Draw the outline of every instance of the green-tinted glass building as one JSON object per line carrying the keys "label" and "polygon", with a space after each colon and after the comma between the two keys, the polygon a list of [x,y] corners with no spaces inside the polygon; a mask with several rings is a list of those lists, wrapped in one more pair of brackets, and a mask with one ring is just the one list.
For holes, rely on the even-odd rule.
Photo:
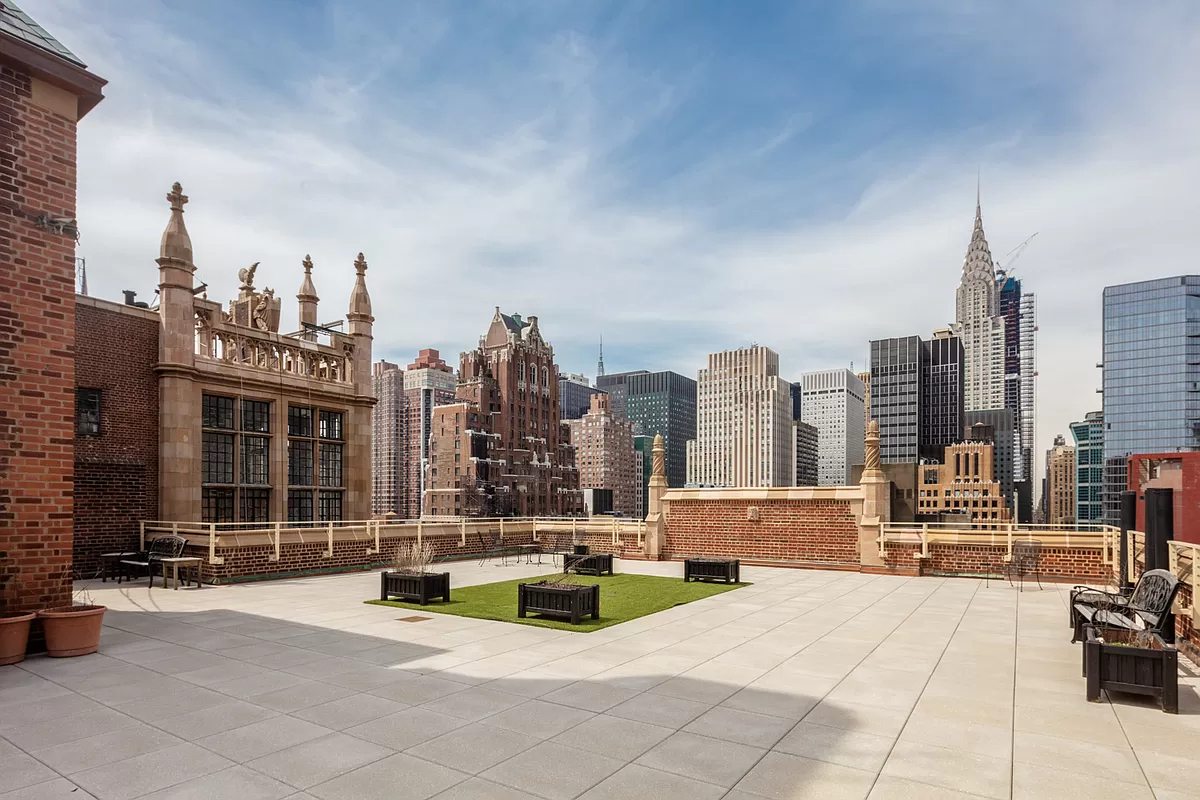
{"label": "green-tinted glass building", "polygon": [[640,427],[636,432],[652,438],[660,432],[664,439],[666,476],[670,487],[679,488],[684,486],[687,478],[686,459],[686,442],[697,437],[697,382],[672,371],[629,373],[625,378],[625,416]]}
{"label": "green-tinted glass building", "polygon": [[1104,445],[1103,412],[1089,412],[1083,421],[1070,423],[1070,429],[1076,446],[1076,480],[1075,487],[1076,509],[1075,519],[1078,523],[1101,522],[1103,515],[1103,501],[1104,483],[1103,476],[1104,460],[1103,455]]}

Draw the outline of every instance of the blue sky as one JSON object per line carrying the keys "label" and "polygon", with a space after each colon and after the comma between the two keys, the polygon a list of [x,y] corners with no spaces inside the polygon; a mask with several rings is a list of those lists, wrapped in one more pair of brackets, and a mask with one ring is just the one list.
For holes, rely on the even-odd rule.
{"label": "blue sky", "polygon": [[344,314],[357,251],[365,251],[377,316],[375,354],[404,363],[421,347],[438,347],[451,362],[485,330],[494,306],[539,318],[564,370],[594,373],[597,337],[604,335],[608,369],[669,368],[693,375],[709,352],[759,342],[779,351],[784,374],[865,362],[869,338],[929,332],[949,321],[973,218],[976,171],[982,174],[985,227],[997,259],[1037,231],[1016,269],[1039,299],[1039,446],[1099,404],[1099,294],[1103,285],[1196,270],[1195,186],[1200,183],[1200,6],[1190,2],[971,2],[924,0],[735,3],[695,0],[644,2],[157,2],[150,0],[24,0],[26,9],[109,82],[106,100],[85,120],[80,133],[80,219],[92,293],[117,298],[124,287],[151,294],[168,185],[183,182],[199,273],[217,299],[234,296],[238,268],[260,260],[259,277],[285,297],[285,317],[292,318],[301,258],[311,252],[325,319]]}

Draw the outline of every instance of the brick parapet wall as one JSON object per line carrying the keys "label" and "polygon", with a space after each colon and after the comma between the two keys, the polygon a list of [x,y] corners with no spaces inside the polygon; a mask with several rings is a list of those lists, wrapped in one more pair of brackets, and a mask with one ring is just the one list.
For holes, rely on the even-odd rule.
{"label": "brick parapet wall", "polygon": [[677,559],[697,555],[732,557],[749,562],[848,567],[859,568],[859,529],[853,501],[845,499],[774,499],[770,497],[739,497],[733,494],[723,499],[692,499],[683,497],[667,502],[667,520],[663,557]]}
{"label": "brick parapet wall", "polygon": [[160,322],[155,312],[80,296],[76,304],[77,351],[75,383],[77,387],[101,390],[100,434],[75,437],[74,558],[76,575],[91,576],[99,573],[99,553],[137,549],[138,520],[158,517],[158,462],[159,410],[158,383],[154,368],[158,358]]}
{"label": "brick parapet wall", "polygon": [[[980,545],[941,543],[932,543],[929,548],[929,557],[921,560],[921,573],[928,575],[975,576],[999,573],[990,567],[1003,563],[1007,552],[1006,545]],[[1111,579],[1111,567],[1103,562],[1103,552],[1098,548],[1043,547],[1039,567],[1040,577],[1053,581],[1073,581],[1083,583],[1105,583]]]}
{"label": "brick parapet wall", "polygon": [[39,227],[33,220],[39,215],[68,219],[76,218],[76,122],[35,103],[40,84],[28,73],[5,62],[0,67],[0,441],[0,610],[38,609],[71,603],[72,514],[75,320],[74,316],[75,244],[70,234]]}

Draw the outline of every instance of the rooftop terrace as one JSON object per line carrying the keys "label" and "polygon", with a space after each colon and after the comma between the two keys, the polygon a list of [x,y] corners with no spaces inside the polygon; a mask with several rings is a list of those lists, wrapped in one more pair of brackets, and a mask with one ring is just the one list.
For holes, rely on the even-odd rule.
{"label": "rooftop terrace", "polygon": [[[1178,716],[1125,695],[1090,704],[1084,698],[1079,645],[1069,645],[1066,586],[1017,589],[968,578],[911,577],[744,566],[750,586],[593,633],[580,634],[362,604],[378,593],[375,573],[170,591],[138,584],[92,584],[94,600],[109,606],[101,653],[58,661],[39,656],[0,671],[0,797],[42,798],[547,798],[822,798],[1200,798],[1200,673],[1182,659]],[[548,567],[450,563],[455,587],[544,573]],[[623,571],[681,575],[681,564],[624,561]]]}

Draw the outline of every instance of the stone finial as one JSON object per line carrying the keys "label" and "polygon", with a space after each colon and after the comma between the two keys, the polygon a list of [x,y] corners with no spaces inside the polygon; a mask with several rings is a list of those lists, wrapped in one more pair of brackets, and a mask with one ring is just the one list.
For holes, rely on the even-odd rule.
{"label": "stone finial", "polygon": [[171,214],[168,224],[162,235],[160,246],[160,262],[164,260],[188,267],[194,270],[192,244],[183,219],[184,206],[188,201],[188,197],[182,193],[182,185],[176,181],[166,198],[170,204]]}
{"label": "stone finial", "polygon": [[877,419],[872,419],[867,426],[865,440],[865,453],[864,476],[868,473],[880,473],[880,444],[879,423]]}
{"label": "stone finial", "polygon": [[652,477],[659,476],[665,477],[665,450],[664,441],[661,433],[657,433],[653,441],[652,456]]}
{"label": "stone finial", "polygon": [[353,288],[350,303],[348,318],[358,318],[373,321],[371,301],[366,285],[365,276],[367,265],[363,253],[360,252],[354,264],[357,274],[356,282]]}
{"label": "stone finial", "polygon": [[306,255],[302,263],[304,271],[304,277],[297,298],[298,300],[315,302],[319,301],[312,279],[312,275],[313,263],[310,255]]}

